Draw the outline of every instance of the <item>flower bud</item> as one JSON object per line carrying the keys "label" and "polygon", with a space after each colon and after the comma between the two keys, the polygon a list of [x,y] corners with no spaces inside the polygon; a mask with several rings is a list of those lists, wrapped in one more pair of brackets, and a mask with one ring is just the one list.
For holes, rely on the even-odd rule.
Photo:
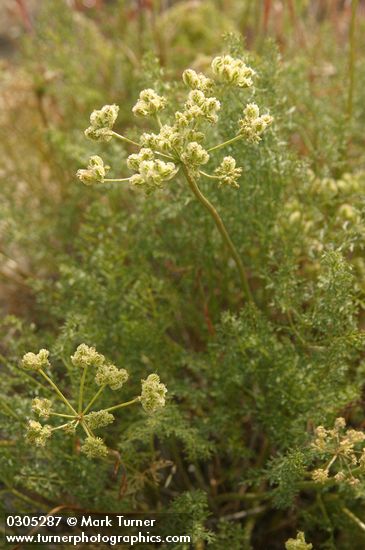
{"label": "flower bud", "polygon": [[85,344],[80,344],[73,355],[71,357],[71,361],[74,366],[81,368],[92,366],[98,367],[104,363],[105,359],[103,355],[98,353],[94,347],[90,347]]}
{"label": "flower bud", "polygon": [[156,374],[150,374],[146,380],[142,380],[142,390],[140,398],[141,404],[145,411],[149,413],[153,413],[165,406],[165,394],[167,393],[167,389],[164,384],[160,383],[160,377]]}
{"label": "flower bud", "polygon": [[186,69],[183,73],[182,77],[183,81],[189,88],[194,89],[200,90],[204,92],[210,92],[213,86],[213,81],[205,76],[203,73],[199,73],[199,74],[195,71],[191,69]]}
{"label": "flower bud", "polygon": [[220,179],[219,185],[228,185],[237,188],[239,188],[237,181],[241,175],[242,171],[242,168],[236,166],[236,160],[230,156],[226,156],[222,161],[220,165],[216,168],[214,172]]}
{"label": "flower bud", "polygon": [[102,107],[102,109],[93,111],[90,117],[90,122],[92,126],[96,129],[107,128],[112,129],[117,118],[119,110],[119,107],[114,104],[112,105],[106,105]]}
{"label": "flower bud", "polygon": [[254,103],[249,103],[251,104],[247,104],[246,108],[244,110],[244,114],[247,119],[255,119],[259,117],[259,107]]}
{"label": "flower bud", "polygon": [[269,114],[259,115],[259,109],[257,105],[253,103],[249,103],[244,110],[244,118],[239,120],[240,132],[245,138],[248,142],[253,143],[257,143],[261,140],[261,136],[268,126],[272,124],[273,118]]}
{"label": "flower bud", "polygon": [[84,418],[87,423],[88,427],[92,430],[104,427],[108,425],[114,421],[114,416],[110,413],[105,410],[101,410],[99,411],[94,411],[87,414]]}
{"label": "flower bud", "polygon": [[85,454],[90,458],[101,458],[107,456],[108,452],[108,449],[105,444],[103,440],[99,437],[88,436],[81,447],[81,452]]}
{"label": "flower bud", "polygon": [[107,128],[102,128],[98,129],[93,127],[94,126],[89,126],[84,132],[85,136],[89,139],[93,141],[104,142],[108,142],[112,139],[113,135],[113,131],[111,129]]}
{"label": "flower bud", "polygon": [[175,114],[175,119],[177,127],[180,129],[186,128],[189,124],[189,120],[186,114],[187,113],[182,113],[178,111]]}
{"label": "flower bud", "polygon": [[90,157],[89,162],[87,169],[79,169],[76,174],[79,180],[86,185],[92,185],[96,183],[103,183],[106,174],[109,170],[109,166],[105,165],[101,157],[95,155]]}
{"label": "flower bud", "polygon": [[129,376],[127,371],[124,369],[119,369],[115,366],[108,363],[100,365],[97,371],[95,379],[98,386],[107,385],[113,390],[117,390],[121,388],[128,379]]}
{"label": "flower bud", "polygon": [[140,143],[143,147],[153,149],[157,149],[158,145],[159,135],[152,133],[143,133],[140,138]]}
{"label": "flower bud", "polygon": [[132,110],[133,114],[137,116],[151,116],[156,114],[165,108],[167,102],[165,97],[159,96],[153,89],[145,89],[140,92],[139,98]]}
{"label": "flower bud", "polygon": [[85,131],[85,136],[90,139],[96,141],[102,141],[107,142],[111,140],[113,135],[112,129],[117,118],[119,110],[119,107],[116,105],[105,105],[102,109],[93,111],[90,117],[90,125]]}
{"label": "flower bud", "polygon": [[143,161],[153,160],[154,159],[154,155],[153,151],[149,148],[142,148],[139,152],[138,154],[132,154],[128,157],[127,161],[127,165],[130,170],[138,171],[141,163]]}
{"label": "flower bud", "polygon": [[139,174],[133,174],[135,175],[131,176],[129,181],[132,186],[143,186],[145,185],[145,181],[143,177]]}
{"label": "flower bud", "polygon": [[189,122],[193,121],[197,119],[202,118],[212,123],[216,123],[218,119],[217,113],[220,108],[220,102],[216,98],[212,97],[206,97],[204,93],[200,90],[195,89],[190,92],[187,100],[185,104],[185,110],[184,114]]}
{"label": "flower bud", "polygon": [[36,446],[44,447],[46,443],[47,439],[51,438],[52,431],[51,427],[47,425],[43,426],[37,421],[29,420],[27,428],[26,437],[27,442]]}
{"label": "flower bud", "polygon": [[[165,162],[159,159],[155,159],[155,156],[152,150],[148,148],[142,148],[138,154],[129,155],[127,163],[130,169],[139,171],[129,179],[132,185],[144,187],[147,193],[151,192],[157,188],[161,187],[164,182],[170,180],[178,171],[174,163],[170,162]],[[156,137],[160,140],[160,136]]]}
{"label": "flower bud", "polygon": [[198,166],[205,164],[209,161],[209,154],[199,143],[195,142],[190,142],[187,146],[184,152],[181,157],[184,162],[188,165]]}
{"label": "flower bud", "polygon": [[243,88],[252,86],[253,82],[252,77],[256,74],[254,70],[245,64],[241,59],[233,58],[229,55],[224,56],[219,56],[213,59],[211,66],[214,74],[216,75],[219,80],[227,84]]}
{"label": "flower bud", "polygon": [[49,355],[49,351],[45,349],[41,349],[37,354],[30,352],[25,354],[22,359],[21,364],[22,367],[28,370],[37,370],[45,368],[50,366],[48,359]]}
{"label": "flower bud", "polygon": [[43,398],[34,398],[32,401],[32,411],[40,417],[47,419],[49,418],[52,407],[52,403],[49,399]]}

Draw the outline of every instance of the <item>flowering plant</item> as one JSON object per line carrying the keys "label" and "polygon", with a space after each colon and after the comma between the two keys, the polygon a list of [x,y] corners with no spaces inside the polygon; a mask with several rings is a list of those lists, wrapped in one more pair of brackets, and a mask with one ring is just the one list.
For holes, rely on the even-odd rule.
{"label": "flowering plant", "polygon": [[[30,444],[43,447],[54,432],[60,430],[68,434],[75,434],[78,427],[82,428],[86,436],[80,450],[90,458],[105,457],[108,453],[108,449],[103,439],[94,434],[94,430],[105,427],[115,420],[113,412],[127,406],[140,402],[143,408],[147,413],[152,414],[161,408],[165,406],[165,395],[167,391],[165,385],[161,383],[158,374],[150,374],[142,383],[141,395],[131,400],[100,410],[90,411],[94,404],[107,387],[115,391],[120,389],[127,382],[129,375],[125,369],[119,369],[93,348],[81,343],[71,357],[72,365],[81,369],[78,404],[72,404],[71,400],[65,396],[56,383],[48,375],[44,370],[51,367],[48,350],[42,349],[36,354],[31,352],[25,354],[21,363],[24,369],[37,372],[49,383],[59,399],[67,409],[67,413],[54,410],[52,401],[45,398],[35,398],[32,403],[32,410],[40,418],[47,420],[51,417],[63,418],[65,422],[59,426],[44,425],[32,419],[28,423],[26,437]],[[99,388],[88,403],[84,405],[84,389],[87,375],[89,368],[97,370],[94,377],[95,382]]]}
{"label": "flowering plant", "polygon": [[102,109],[93,111],[90,117],[90,125],[85,131],[85,136],[94,141],[110,141],[113,137],[138,148],[140,152],[129,155],[126,166],[134,173],[130,176],[121,178],[106,178],[108,168],[99,156],[91,156],[87,169],[78,169],[77,176],[85,185],[98,184],[108,182],[128,182],[132,185],[144,189],[147,194],[163,187],[181,171],[193,194],[208,212],[213,219],[238,269],[244,293],[249,301],[253,301],[243,263],[221,217],[214,206],[202,192],[198,185],[198,180],[202,177],[217,181],[218,185],[239,188],[238,182],[243,168],[236,166],[236,160],[230,156],[225,156],[211,174],[201,168],[208,163],[212,154],[228,145],[241,140],[254,144],[259,143],[265,130],[271,125],[273,118],[268,114],[261,114],[258,106],[254,103],[249,103],[242,109],[242,118],[238,119],[236,135],[228,140],[210,147],[205,147],[207,125],[217,124],[221,104],[214,94],[222,87],[252,88],[255,71],[241,60],[227,55],[215,57],[211,62],[212,79],[191,69],[185,70],[182,76],[183,82],[190,90],[182,109],[175,112],[173,122],[163,123],[160,117],[167,105],[167,99],[151,89],[146,89],[140,92],[139,98],[132,110],[135,116],[155,119],[159,129],[158,133],[146,132],[141,135],[139,142],[135,142],[113,130],[119,111],[118,105],[105,105]]}

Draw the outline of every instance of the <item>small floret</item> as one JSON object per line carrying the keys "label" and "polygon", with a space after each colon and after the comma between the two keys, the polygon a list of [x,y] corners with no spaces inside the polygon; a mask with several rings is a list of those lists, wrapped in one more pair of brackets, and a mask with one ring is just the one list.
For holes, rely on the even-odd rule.
{"label": "small floret", "polygon": [[113,131],[112,129],[117,118],[119,110],[119,106],[115,105],[106,105],[102,107],[102,109],[93,111],[90,117],[90,125],[85,131],[85,136],[90,139],[96,141],[102,141],[107,142],[111,140],[113,136]]}
{"label": "small floret", "polygon": [[100,386],[107,385],[113,390],[117,390],[121,388],[125,383],[128,379],[129,376],[127,371],[124,369],[119,369],[112,364],[105,363],[100,366],[97,371],[95,379],[96,383]]}
{"label": "small floret", "polygon": [[71,361],[74,366],[81,368],[92,366],[98,367],[104,363],[105,358],[102,354],[98,353],[94,347],[90,347],[85,344],[80,344],[77,348],[75,352],[71,357]]}
{"label": "small floret", "polygon": [[81,452],[85,454],[90,458],[101,458],[107,456],[108,452],[108,449],[103,440],[99,437],[88,436],[81,447]]}
{"label": "small floret", "polygon": [[213,85],[213,81],[205,76],[203,73],[198,73],[192,69],[188,69],[183,72],[182,78],[184,83],[190,88],[200,90],[206,93],[211,91]]}
{"label": "small floret", "polygon": [[104,427],[112,423],[115,419],[113,415],[105,410],[101,410],[99,411],[95,411],[91,412],[84,417],[87,424],[90,429],[96,429]]}
{"label": "small floret", "polygon": [[34,413],[43,418],[48,419],[50,415],[52,407],[52,403],[49,399],[43,398],[34,398],[32,401],[32,409]]}
{"label": "small floret", "polygon": [[190,142],[187,146],[184,152],[181,157],[184,162],[188,165],[197,166],[205,164],[209,161],[209,154],[199,143],[195,142]]}
{"label": "small floret", "polygon": [[140,92],[139,98],[132,110],[134,115],[144,117],[151,116],[156,114],[165,108],[167,101],[163,96],[159,96],[153,89],[145,89]]}
{"label": "small floret", "polygon": [[28,370],[35,370],[35,371],[51,366],[48,359],[49,355],[49,351],[45,349],[41,349],[37,354],[30,352],[26,353],[23,357],[21,363],[22,367]]}
{"label": "small floret", "polygon": [[243,88],[251,87],[253,84],[253,77],[256,73],[253,69],[245,64],[241,59],[233,58],[229,55],[215,57],[211,65],[213,73],[215,74],[218,79],[227,84]]}
{"label": "small floret", "polygon": [[244,110],[244,118],[239,120],[240,132],[245,138],[248,142],[253,143],[259,143],[261,140],[261,136],[266,129],[271,125],[273,121],[273,117],[268,114],[259,115],[259,109],[257,105],[253,103],[248,104]]}
{"label": "small floret", "polygon": [[33,420],[29,420],[27,428],[26,437],[27,442],[36,446],[40,447],[44,447],[47,440],[51,437],[52,431],[51,427],[47,425],[43,426],[38,422]]}
{"label": "small floret", "polygon": [[236,160],[230,156],[226,156],[222,161],[220,165],[216,168],[214,172],[220,179],[219,185],[227,185],[235,188],[239,188],[238,180],[242,173],[242,168],[236,166]]}
{"label": "small floret", "polygon": [[106,174],[109,170],[109,166],[105,165],[101,157],[94,155],[90,157],[87,169],[79,169],[76,174],[79,180],[86,185],[92,185],[96,183],[104,183],[104,181]]}
{"label": "small floret", "polygon": [[160,383],[160,377],[156,374],[151,374],[144,380],[142,380],[142,390],[141,394],[140,399],[142,406],[146,412],[153,413],[165,406],[165,396],[167,392],[167,388],[164,384]]}

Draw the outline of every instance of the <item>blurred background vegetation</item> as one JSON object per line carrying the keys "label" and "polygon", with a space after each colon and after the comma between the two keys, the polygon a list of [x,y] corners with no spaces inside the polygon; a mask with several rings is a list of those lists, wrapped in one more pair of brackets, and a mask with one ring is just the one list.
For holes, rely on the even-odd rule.
{"label": "blurred background vegetation", "polygon": [[[363,374],[363,341],[365,274],[364,248],[365,2],[340,0],[129,0],[3,0],[0,9],[0,304],[2,312],[0,350],[2,385],[0,392],[1,442],[0,476],[6,509],[48,509],[61,504],[120,511],[177,509],[193,511],[200,529],[199,550],[210,540],[213,548],[279,549],[301,527],[315,548],[362,549],[365,544],[364,534],[341,510],[347,505],[363,519],[364,488],[342,489],[334,495],[300,491],[297,484],[311,459],[306,449],[308,429],[342,414],[353,426],[364,427]],[[180,185],[148,198],[123,187],[85,188],[75,179],[75,171],[97,152],[121,173],[128,151],[116,145],[91,144],[83,136],[91,111],[109,102],[121,105],[117,130],[133,138],[140,133],[130,111],[141,88],[158,86],[170,99],[180,95],[179,77],[186,66],[205,71],[212,56],[223,51],[246,57],[259,74],[255,100],[275,116],[275,129],[259,148],[243,145],[231,148],[244,172],[239,194],[208,189],[250,267],[250,281],[266,318],[255,318],[244,311],[233,268],[210,221]],[[110,442],[123,456],[123,472],[114,477],[109,463],[104,467],[77,456],[69,443],[56,440],[49,451],[34,451],[23,444],[22,433],[32,398],[40,388],[17,369],[22,353],[47,346],[57,359],[56,372],[62,386],[64,359],[83,341],[96,346],[119,365],[129,367],[135,388],[148,371],[157,370],[173,398],[164,413],[149,423],[139,413],[127,412],[119,427],[113,428]],[[226,107],[215,137],[228,137],[241,108],[232,101]],[[251,495],[270,494],[256,501]]]}

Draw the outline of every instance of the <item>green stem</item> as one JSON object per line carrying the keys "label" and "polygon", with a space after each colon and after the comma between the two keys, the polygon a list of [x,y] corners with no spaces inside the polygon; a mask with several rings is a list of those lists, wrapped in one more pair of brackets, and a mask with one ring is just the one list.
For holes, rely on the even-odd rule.
{"label": "green stem", "polygon": [[355,68],[356,40],[356,16],[358,4],[358,0],[352,0],[351,5],[351,15],[349,35],[350,42],[349,57],[349,83],[348,92],[347,109],[347,113],[349,121],[351,120],[353,111],[353,98],[354,94],[355,72]]}
{"label": "green stem", "polygon": [[208,152],[214,151],[231,144],[243,138],[244,137],[240,134],[222,143],[207,149],[207,153]]}
{"label": "green stem", "polygon": [[211,175],[201,170],[200,169],[199,173],[206,177],[210,179],[218,179],[218,180],[220,179],[219,176],[217,176]]}
{"label": "green stem", "polygon": [[73,407],[69,401],[62,393],[57,386],[46,374],[41,368],[39,372],[52,387],[55,391],[59,397],[74,414],[76,416],[77,416],[77,412]]}
{"label": "green stem", "polygon": [[[140,144],[113,131],[112,134],[119,139],[127,143],[136,147],[141,148]],[[166,158],[170,160],[174,160],[174,157],[171,156],[158,151],[154,151],[154,153]],[[121,180],[107,180],[107,179],[103,181],[123,181]]]}
{"label": "green stem", "polygon": [[343,506],[342,511],[349,517],[364,531],[365,531],[365,524],[354,514],[347,508]]}
{"label": "green stem", "polygon": [[85,366],[83,370],[83,371],[80,384],[79,392],[78,411],[79,415],[82,412],[83,402],[84,387],[87,373],[88,367],[89,366]]}
{"label": "green stem", "polygon": [[72,419],[76,418],[75,415],[69,415],[61,413],[57,413],[51,412],[50,415],[53,416],[61,417],[66,418],[72,418]]}
{"label": "green stem", "polygon": [[99,389],[83,411],[83,414],[84,416],[98,398],[107,386],[105,385],[104,385],[99,388]]}
{"label": "green stem", "polygon": [[107,411],[107,412],[119,409],[130,405],[139,401],[141,399],[138,397],[130,401],[113,406],[104,410]]}
{"label": "green stem", "polygon": [[86,423],[82,421],[81,423],[80,421],[80,424],[83,429],[88,437],[92,437],[92,435],[89,430],[87,426],[86,427]]}
{"label": "green stem", "polygon": [[62,429],[70,424],[70,422],[68,422],[66,423],[61,425],[54,428],[52,428],[52,432],[55,431]]}
{"label": "green stem", "polygon": [[140,145],[132,140],[113,131],[112,134],[113,135],[122,141],[123,141],[131,145],[136,146],[139,148],[140,148]]}
{"label": "green stem", "polygon": [[126,177],[128,178],[104,178],[103,182],[126,182],[130,180],[130,177]]}
{"label": "green stem", "polygon": [[210,202],[202,193],[199,188],[194,179],[190,174],[186,166],[182,163],[182,169],[189,185],[191,190],[198,200],[210,214],[214,221],[226,245],[229,250],[238,270],[242,286],[247,299],[252,305],[254,302],[248,282],[243,264],[237,251],[221,218],[214,206]]}
{"label": "green stem", "polygon": [[156,154],[161,156],[172,161],[176,162],[176,158],[173,157],[173,156],[163,153],[159,151],[154,151],[156,150],[152,151]]}

